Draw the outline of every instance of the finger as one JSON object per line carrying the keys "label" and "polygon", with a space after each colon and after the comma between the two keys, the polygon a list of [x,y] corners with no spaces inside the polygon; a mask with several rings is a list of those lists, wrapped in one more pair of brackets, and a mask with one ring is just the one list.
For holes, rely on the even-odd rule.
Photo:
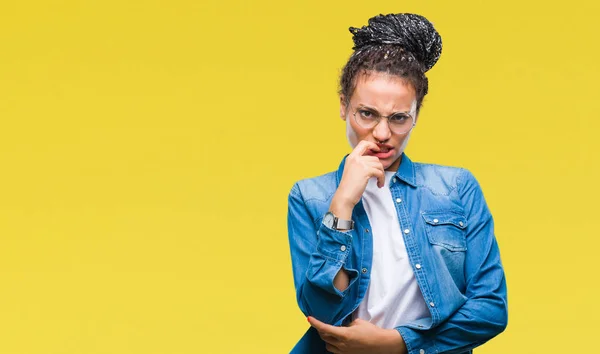
{"label": "finger", "polygon": [[342,334],[344,329],[340,327],[333,326],[322,322],[311,316],[309,316],[308,321],[311,325],[313,327],[319,331],[321,333],[330,335],[337,338],[338,337]]}
{"label": "finger", "polygon": [[381,188],[385,186],[385,174],[382,167],[381,168],[377,167],[372,167],[369,171],[371,176],[373,176],[377,178],[377,185],[380,189]]}
{"label": "finger", "polygon": [[326,349],[330,352],[335,354],[342,353],[340,349],[334,345],[329,343],[326,343]]}
{"label": "finger", "polygon": [[331,347],[330,351],[335,353],[340,352],[343,344],[342,342],[329,335],[320,333],[321,338],[324,342],[327,345]]}
{"label": "finger", "polygon": [[385,187],[385,173],[382,169],[381,171],[381,173],[378,177],[378,186],[381,188]]}
{"label": "finger", "polygon": [[366,165],[373,168],[379,169],[382,171],[384,171],[383,165],[380,160],[376,157],[374,158],[377,160],[369,160],[364,163]]}
{"label": "finger", "polygon": [[380,188],[385,186],[385,171],[382,163],[381,163],[378,158],[378,161],[374,163],[374,168],[381,172],[377,174],[378,183],[378,187],[380,187]]}
{"label": "finger", "polygon": [[328,330],[328,325],[320,321],[314,317],[310,316],[308,316],[307,319],[311,326],[321,333],[321,332],[330,333],[326,330]]}
{"label": "finger", "polygon": [[367,150],[371,149],[376,151],[380,151],[380,148],[375,143],[365,140],[363,140],[359,142],[359,143],[355,148],[351,154],[352,155],[353,154],[357,156],[362,156]]}
{"label": "finger", "polygon": [[383,177],[383,185],[385,182],[385,171],[381,162],[379,160],[377,161],[369,161],[365,163],[364,164],[366,168],[366,172],[368,177],[377,177],[378,181],[378,186],[380,185],[382,181],[381,177]]}
{"label": "finger", "polygon": [[322,340],[333,345],[338,346],[341,341],[336,337],[328,333],[320,332],[318,332]]}
{"label": "finger", "polygon": [[368,163],[377,163],[381,164],[380,159],[378,157],[370,155],[361,156],[363,157],[361,158]]}

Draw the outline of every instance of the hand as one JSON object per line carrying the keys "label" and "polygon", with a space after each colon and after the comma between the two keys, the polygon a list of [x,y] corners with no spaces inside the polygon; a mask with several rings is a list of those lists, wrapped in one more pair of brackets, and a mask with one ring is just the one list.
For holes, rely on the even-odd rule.
{"label": "hand", "polygon": [[368,150],[380,151],[380,148],[373,142],[362,140],[358,144],[346,159],[342,177],[334,198],[345,206],[354,207],[359,201],[366,188],[368,181],[371,177],[376,177],[378,187],[381,188],[385,185],[385,174],[383,166],[378,157],[374,156],[363,156]]}
{"label": "hand", "polygon": [[337,354],[372,354],[389,354],[393,353],[406,354],[407,350],[404,342],[398,331],[394,329],[383,329],[367,321],[359,319],[354,320],[348,327],[340,327],[329,325],[309,316],[307,321],[318,331],[320,336],[326,343],[326,349],[331,352]]}

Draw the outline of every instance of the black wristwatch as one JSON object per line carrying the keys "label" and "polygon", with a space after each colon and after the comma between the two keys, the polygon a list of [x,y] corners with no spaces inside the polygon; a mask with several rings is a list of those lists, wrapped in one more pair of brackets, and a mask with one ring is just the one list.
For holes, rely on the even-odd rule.
{"label": "black wristwatch", "polygon": [[340,219],[332,213],[333,212],[328,211],[323,218],[323,224],[328,227],[335,230],[352,230],[354,227],[354,220],[348,220]]}

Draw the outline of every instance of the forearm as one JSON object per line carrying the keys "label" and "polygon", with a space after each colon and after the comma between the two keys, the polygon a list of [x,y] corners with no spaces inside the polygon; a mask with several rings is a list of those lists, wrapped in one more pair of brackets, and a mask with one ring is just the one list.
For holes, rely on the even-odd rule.
{"label": "forearm", "polygon": [[327,274],[332,271],[339,273],[346,274],[346,270],[341,269],[337,271],[335,266],[326,264],[321,267],[320,275],[313,274],[307,275],[305,282],[300,287],[297,292],[297,300],[300,308],[304,315],[314,317],[323,322],[334,325],[340,325],[342,321],[347,315],[351,313],[354,304],[351,298],[347,295],[354,283],[354,280],[349,280],[348,286],[342,290],[337,289],[334,285],[334,277]]}
{"label": "forearm", "polygon": [[[342,219],[346,219],[347,220],[351,219],[352,213],[352,207],[350,203],[344,202],[342,198],[336,193],[332,199],[329,210],[335,215]],[[334,285],[338,290],[343,291],[348,288],[350,280],[349,273],[342,268],[336,275],[334,279]]]}
{"label": "forearm", "polygon": [[336,275],[334,279],[334,285],[339,291],[343,291],[347,289],[350,281],[349,273],[342,268]]}
{"label": "forearm", "polygon": [[441,325],[429,330],[417,330],[403,325],[396,328],[405,341],[409,354],[422,354],[421,349],[426,353],[462,353],[479,346],[503,331],[506,327],[507,319],[506,303],[499,299],[474,299],[466,302],[457,312]]}
{"label": "forearm", "polygon": [[[354,303],[346,295],[352,290],[359,273],[350,263],[349,255],[355,230],[340,231],[327,227],[322,223],[316,226],[313,222],[315,216],[309,214],[296,184],[290,193],[289,202],[288,227],[297,300],[299,307],[306,316],[312,316],[324,322],[332,324],[341,323],[344,317],[352,311]],[[341,217],[351,218],[352,209],[345,203],[338,203],[339,199],[335,198],[330,204],[330,208]]]}
{"label": "forearm", "polygon": [[350,248],[352,237],[351,233],[332,229],[320,224],[319,233],[319,241],[309,259],[308,268],[305,274],[305,280],[297,295],[300,306],[307,316],[313,316],[326,323],[333,324],[339,323],[343,317],[352,311],[352,301],[345,301],[350,290],[358,276],[358,271],[348,264],[348,253]]}

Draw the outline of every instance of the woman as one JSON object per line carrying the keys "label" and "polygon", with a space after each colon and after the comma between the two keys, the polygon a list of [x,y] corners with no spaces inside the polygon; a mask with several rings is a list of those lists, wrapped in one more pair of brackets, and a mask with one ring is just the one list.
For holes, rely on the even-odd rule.
{"label": "woman", "polygon": [[507,324],[507,301],[505,277],[494,232],[493,220],[477,181],[469,171],[461,168],[412,162],[404,152],[428,88],[428,81],[424,74],[436,63],[441,53],[441,38],[428,19],[414,14],[391,14],[372,17],[368,26],[350,29],[355,44],[353,53],[343,70],[340,81],[340,116],[346,123],[346,133],[353,151],[344,157],[336,171],[296,182],[289,193],[288,225],[294,280],[299,306],[312,326],[293,349],[292,353],[467,353],[503,331]]}

